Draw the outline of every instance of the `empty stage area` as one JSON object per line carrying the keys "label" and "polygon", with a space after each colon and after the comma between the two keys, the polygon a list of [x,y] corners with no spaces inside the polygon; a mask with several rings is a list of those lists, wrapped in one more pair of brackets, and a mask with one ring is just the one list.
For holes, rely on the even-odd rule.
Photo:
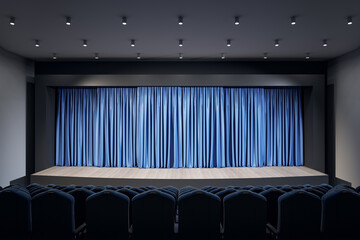
{"label": "empty stage area", "polygon": [[158,187],[170,185],[180,188],[189,185],[196,187],[200,187],[208,185],[224,187],[229,186],[264,185],[282,185],[287,184],[291,185],[328,183],[328,177],[326,174],[304,166],[298,167],[250,167],[228,168],[189,168],[167,169],[151,169],[129,168],[110,168],[88,167],[63,167],[55,166],[36,173],[31,176],[31,182],[45,185],[49,184],[68,185],[72,184],[79,185],[103,185],[124,186],[129,185],[135,187],[152,185]]}

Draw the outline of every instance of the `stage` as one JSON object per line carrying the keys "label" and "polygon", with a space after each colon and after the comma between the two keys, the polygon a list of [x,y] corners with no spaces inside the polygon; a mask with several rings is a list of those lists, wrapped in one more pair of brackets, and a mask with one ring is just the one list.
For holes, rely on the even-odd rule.
{"label": "stage", "polygon": [[190,168],[168,169],[151,169],[129,168],[110,168],[88,167],[63,167],[55,166],[36,173],[31,175],[31,182],[45,185],[49,184],[68,185],[72,184],[81,185],[103,185],[124,186],[128,185],[136,187],[141,186],[153,186],[160,187],[170,185],[180,188],[189,185],[196,187],[200,187],[209,185],[225,187],[226,186],[265,185],[280,185],[287,184],[291,185],[328,183],[328,177],[326,174],[304,166],[298,167],[255,167],[225,168]]}

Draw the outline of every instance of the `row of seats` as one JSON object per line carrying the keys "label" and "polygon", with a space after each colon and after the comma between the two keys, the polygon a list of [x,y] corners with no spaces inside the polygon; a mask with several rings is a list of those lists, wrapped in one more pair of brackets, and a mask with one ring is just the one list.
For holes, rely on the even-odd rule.
{"label": "row of seats", "polygon": [[225,188],[209,186],[198,189],[190,186],[179,189],[171,186],[158,188],[152,186],[136,188],[128,186],[123,187],[103,186],[67,186],[30,184],[27,188],[17,185],[7,187],[0,192],[0,239],[130,239],[216,239],[323,239],[359,239],[360,215],[360,201],[359,188],[355,189],[344,185],[332,186],[325,184],[314,186],[310,185],[288,186],[250,186],[242,187],[230,186]]}

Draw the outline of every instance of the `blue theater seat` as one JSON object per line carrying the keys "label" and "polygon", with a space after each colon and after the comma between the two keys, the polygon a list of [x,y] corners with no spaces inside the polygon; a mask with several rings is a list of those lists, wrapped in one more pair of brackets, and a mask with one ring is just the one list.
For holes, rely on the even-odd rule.
{"label": "blue theater seat", "polygon": [[48,190],[48,191],[40,193],[32,199],[32,210],[33,230],[32,239],[37,240],[46,240],[50,239],[63,240],[68,240],[75,239],[76,231],[75,233],[74,214],[74,198],[70,195],[61,191],[57,190]]}
{"label": "blue theater seat", "polygon": [[275,188],[271,188],[262,192],[261,191],[261,195],[265,197],[267,200],[267,222],[275,228],[277,228],[278,218],[278,201],[279,197],[286,193],[285,192],[279,189]]}
{"label": "blue theater seat", "polygon": [[92,240],[97,240],[101,239],[105,240],[120,239],[129,239],[129,217],[128,213],[129,205],[129,199],[126,195],[110,190],[104,190],[88,197],[86,201],[86,215],[87,235],[87,239]]}
{"label": "blue theater seat", "polygon": [[342,240],[350,240],[360,239],[359,228],[360,230],[360,195],[354,191],[349,189],[343,188],[339,188],[328,192],[323,196],[322,201],[322,230],[326,238],[326,239],[333,240],[341,239]]}
{"label": "blue theater seat", "polygon": [[180,196],[178,200],[179,216],[179,238],[182,240],[204,239],[211,240],[218,240],[220,237],[220,225],[221,205],[221,201],[219,197],[213,194],[200,190],[194,190]]}
{"label": "blue theater seat", "polygon": [[10,187],[4,190],[0,191],[0,239],[7,240],[23,240],[30,239],[31,225],[31,199],[30,194],[25,191]]}
{"label": "blue theater seat", "polygon": [[86,220],[86,199],[93,194],[95,193],[91,191],[84,188],[77,188],[67,193],[74,197],[75,201],[74,209],[75,223],[75,227],[78,228],[84,224],[85,224]]}
{"label": "blue theater seat", "polygon": [[226,196],[223,201],[224,215],[224,239],[227,240],[247,239],[256,240],[266,240],[266,211],[267,205],[265,197],[259,194],[246,190],[233,193]]}

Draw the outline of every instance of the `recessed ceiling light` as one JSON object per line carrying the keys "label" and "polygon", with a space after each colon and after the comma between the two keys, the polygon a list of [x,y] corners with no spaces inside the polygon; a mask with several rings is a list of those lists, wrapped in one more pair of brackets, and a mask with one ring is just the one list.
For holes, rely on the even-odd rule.
{"label": "recessed ceiling light", "polygon": [[183,45],[183,40],[181,39],[179,39],[179,47],[182,47]]}
{"label": "recessed ceiling light", "polygon": [[293,16],[291,18],[291,25],[295,25],[296,23],[296,18],[297,17]]}
{"label": "recessed ceiling light", "polygon": [[57,57],[56,53],[53,53],[53,58],[52,56],[53,60],[55,60],[57,59]]}
{"label": "recessed ceiling light", "polygon": [[71,17],[66,17],[66,24],[67,26],[71,26]]}
{"label": "recessed ceiling light", "polygon": [[94,54],[94,59],[97,60],[99,59],[99,54],[97,53]]}
{"label": "recessed ceiling light", "polygon": [[178,19],[178,25],[183,25],[184,24],[183,20],[183,16],[179,16]]}
{"label": "recessed ceiling light", "polygon": [[234,23],[235,25],[239,25],[239,17],[237,16],[235,16]]}
{"label": "recessed ceiling light", "polygon": [[263,57],[265,60],[268,59],[268,53],[265,52]]}
{"label": "recessed ceiling light", "polygon": [[278,39],[275,39],[275,45],[274,43],[275,47],[279,47],[280,46],[279,41]]}
{"label": "recessed ceiling light", "polygon": [[231,40],[229,39],[228,38],[226,46],[229,47],[231,46]]}
{"label": "recessed ceiling light", "polygon": [[122,25],[126,26],[127,24],[127,18],[128,17],[124,16],[122,18]]}
{"label": "recessed ceiling light", "polygon": [[221,53],[221,59],[225,59],[225,53]]}
{"label": "recessed ceiling light", "polygon": [[352,25],[353,23],[352,18],[350,15],[347,19],[347,25]]}
{"label": "recessed ceiling light", "polygon": [[180,60],[183,59],[183,54],[181,53],[179,53],[179,58]]}
{"label": "recessed ceiling light", "polygon": [[310,53],[306,53],[306,57],[305,58],[306,60],[310,59]]}
{"label": "recessed ceiling light", "polygon": [[140,53],[137,53],[137,58],[138,60],[142,58],[141,57]]}
{"label": "recessed ceiling light", "polygon": [[39,40],[35,40],[35,47],[40,47],[40,43]]}
{"label": "recessed ceiling light", "polygon": [[10,22],[8,23],[12,26],[15,26],[15,17],[11,16],[13,17],[10,17]]}
{"label": "recessed ceiling light", "polygon": [[130,45],[131,47],[135,47],[135,40],[133,39],[131,39],[131,44]]}
{"label": "recessed ceiling light", "polygon": [[323,45],[321,46],[326,47],[328,46],[327,39],[324,39],[323,41]]}
{"label": "recessed ceiling light", "polygon": [[87,47],[88,45],[87,40],[83,40],[83,47]]}

